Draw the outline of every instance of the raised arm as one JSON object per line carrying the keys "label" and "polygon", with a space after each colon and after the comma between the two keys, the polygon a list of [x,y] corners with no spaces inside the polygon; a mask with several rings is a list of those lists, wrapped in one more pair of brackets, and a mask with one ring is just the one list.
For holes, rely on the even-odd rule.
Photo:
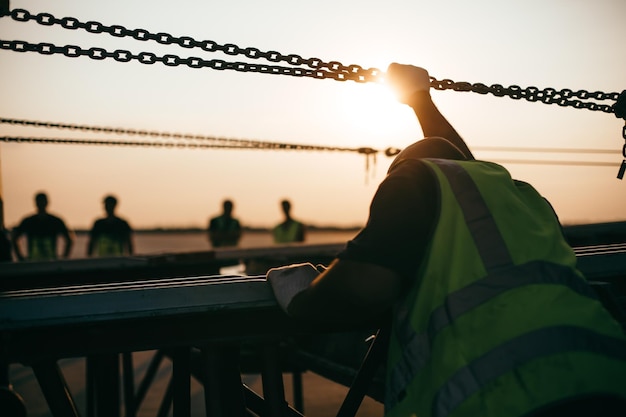
{"label": "raised arm", "polygon": [[[421,235],[426,236],[430,227],[430,216],[434,217],[425,201],[434,199],[435,187],[425,176],[419,182],[412,178],[406,179],[406,175],[396,175],[390,180],[388,176],[379,187],[372,201],[368,222],[365,229],[370,233],[359,236],[369,236],[356,245],[356,254],[339,255],[326,269],[321,270],[310,264],[299,264],[270,269],[267,274],[267,278],[282,309],[290,316],[300,321],[320,325],[340,324],[344,325],[371,324],[381,319],[386,311],[390,310],[406,289],[410,276],[386,263],[366,257],[367,251],[378,252],[393,243],[412,246]],[[426,137],[443,137],[462,151],[467,159],[474,159],[465,142],[434,105],[429,94],[430,82],[427,72],[421,68],[396,64],[392,64],[387,73],[388,80],[399,94],[400,101],[413,107]],[[428,220],[412,223],[412,235],[398,240],[398,236],[406,232],[408,222],[420,213],[424,214]],[[416,208],[415,214],[406,212],[406,205]],[[416,255],[410,254],[410,260]]]}
{"label": "raised arm", "polygon": [[419,122],[425,137],[441,137],[448,140],[463,152],[468,159],[474,159],[473,155],[465,142],[453,127],[434,104],[430,95],[430,78],[427,71],[422,68],[409,65],[405,65],[393,63],[388,67],[387,74],[387,80],[396,91],[399,100],[412,108]]}

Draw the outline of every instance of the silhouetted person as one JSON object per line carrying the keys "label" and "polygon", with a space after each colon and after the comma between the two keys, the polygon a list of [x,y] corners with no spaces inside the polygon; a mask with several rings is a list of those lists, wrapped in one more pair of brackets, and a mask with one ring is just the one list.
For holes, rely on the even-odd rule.
{"label": "silhouetted person", "polygon": [[[37,213],[23,219],[17,227],[13,229],[12,238],[12,242],[15,253],[18,260],[41,261],[58,259],[57,246],[57,241],[60,236],[64,245],[61,252],[63,258],[68,258],[70,254],[73,243],[73,237],[63,220],[60,218],[47,212],[48,198],[46,194],[42,192],[35,195],[35,202],[37,209]],[[22,236],[26,236],[27,244],[27,255],[23,255],[18,241]]]}
{"label": "silhouetted person", "polygon": [[4,209],[3,200],[0,194],[0,262],[9,262],[13,260],[12,255],[12,246],[10,236],[10,232],[5,228],[4,217]]}
{"label": "silhouetted person", "polygon": [[210,242],[213,247],[221,247],[236,246],[240,239],[242,231],[239,220],[232,216],[234,205],[232,201],[227,199],[223,201],[223,211],[221,215],[211,218],[209,222],[208,231],[208,237]]}
{"label": "silhouetted person", "polygon": [[0,262],[8,262],[12,261],[12,247],[9,233],[6,229],[2,228],[0,231]]}
{"label": "silhouetted person", "polygon": [[272,232],[274,241],[276,243],[304,242],[305,238],[305,228],[304,224],[296,220],[291,217],[291,204],[289,200],[281,200],[281,206],[285,220],[273,228]]}
{"label": "silhouetted person", "polygon": [[99,257],[132,255],[134,251],[132,239],[132,229],[128,222],[114,214],[119,201],[113,196],[108,194],[103,201],[106,217],[98,219],[94,222],[92,229],[90,231],[87,252],[87,256],[99,256]]}
{"label": "silhouetted person", "polygon": [[528,183],[514,180],[502,165],[475,159],[464,140],[435,106],[429,92],[431,81],[426,69],[391,63],[385,77],[399,92],[401,101],[412,107],[426,138],[408,146],[397,155],[371,201],[368,222],[325,269],[306,262],[269,270],[267,276],[279,305],[293,320],[330,329],[340,323],[353,326],[390,325],[386,364],[385,417],[587,417],[591,416],[616,417],[626,416],[626,335],[618,322],[604,306],[577,267],[576,255],[563,236],[561,226],[551,205]]}

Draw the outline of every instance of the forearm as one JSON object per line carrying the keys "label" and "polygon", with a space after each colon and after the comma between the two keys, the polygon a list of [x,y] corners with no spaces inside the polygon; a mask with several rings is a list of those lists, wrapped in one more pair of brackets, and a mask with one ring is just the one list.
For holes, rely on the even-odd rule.
{"label": "forearm", "polygon": [[378,326],[382,313],[372,306],[368,308],[351,304],[348,299],[341,300],[336,298],[321,294],[312,287],[296,295],[289,307],[288,315],[297,321],[320,328],[347,327],[363,327]]}
{"label": "forearm", "polygon": [[447,139],[464,153],[468,159],[474,159],[473,155],[465,142],[458,133],[441,113],[434,103],[428,91],[418,91],[409,98],[408,103],[412,108],[419,122],[425,137],[441,137]]}
{"label": "forearm", "polygon": [[63,254],[63,258],[69,258],[73,244],[73,240],[70,236],[69,238],[66,238],[65,243]]}
{"label": "forearm", "polygon": [[20,244],[20,239],[23,235],[22,232],[17,229],[14,229],[10,236],[10,239],[11,247],[18,261],[24,260],[24,256],[21,249]]}
{"label": "forearm", "polygon": [[90,239],[87,246],[87,256],[90,257],[91,257],[94,251],[94,246],[95,246],[93,237],[92,239],[91,237]]}
{"label": "forearm", "polygon": [[353,262],[335,260],[308,288],[295,296],[289,306],[288,314],[297,320],[317,325],[327,326],[335,324],[344,325],[370,325],[376,323],[384,312],[389,310],[399,295],[400,278],[385,268],[372,265]]}
{"label": "forearm", "polygon": [[13,250],[16,256],[17,260],[22,261],[20,260],[24,260],[24,256],[22,252],[18,241],[13,241],[12,244]]}

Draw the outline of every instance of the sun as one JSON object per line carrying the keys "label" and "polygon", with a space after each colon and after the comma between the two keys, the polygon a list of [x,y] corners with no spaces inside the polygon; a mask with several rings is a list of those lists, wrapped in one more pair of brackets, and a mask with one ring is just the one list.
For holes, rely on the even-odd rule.
{"label": "sun", "polygon": [[415,129],[416,124],[414,115],[409,107],[402,104],[398,101],[392,89],[383,83],[351,83],[341,90],[339,109],[346,123],[350,124],[353,129],[362,136],[374,138],[387,137],[391,138],[409,129]]}

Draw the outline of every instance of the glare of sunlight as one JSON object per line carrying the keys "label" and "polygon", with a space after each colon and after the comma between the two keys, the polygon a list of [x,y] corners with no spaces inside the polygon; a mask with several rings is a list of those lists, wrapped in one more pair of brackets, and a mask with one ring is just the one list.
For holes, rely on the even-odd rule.
{"label": "glare of sunlight", "polygon": [[386,85],[382,83],[374,83],[360,84],[354,83],[341,90],[339,109],[346,123],[350,124],[362,137],[377,139],[383,137],[392,139],[408,129],[415,129],[415,119],[409,107],[399,103],[393,91]]}

